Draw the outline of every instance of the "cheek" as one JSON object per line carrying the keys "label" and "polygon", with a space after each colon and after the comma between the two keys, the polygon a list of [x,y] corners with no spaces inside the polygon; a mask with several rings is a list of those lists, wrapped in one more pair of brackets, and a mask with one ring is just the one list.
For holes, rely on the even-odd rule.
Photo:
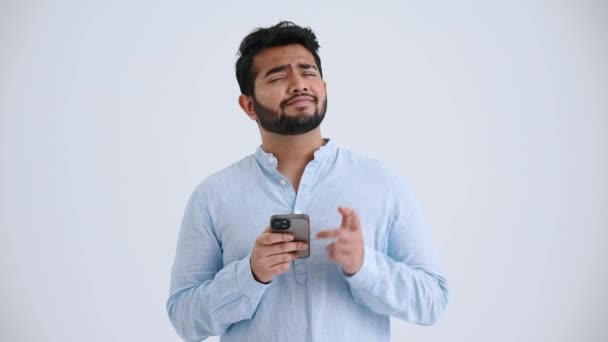
{"label": "cheek", "polygon": [[322,82],[318,84],[311,85],[314,92],[319,98],[321,100],[325,98],[326,96],[326,90]]}
{"label": "cheek", "polygon": [[261,89],[256,89],[256,99],[260,102],[266,105],[274,105],[278,103],[282,100],[282,93],[276,89],[265,87]]}

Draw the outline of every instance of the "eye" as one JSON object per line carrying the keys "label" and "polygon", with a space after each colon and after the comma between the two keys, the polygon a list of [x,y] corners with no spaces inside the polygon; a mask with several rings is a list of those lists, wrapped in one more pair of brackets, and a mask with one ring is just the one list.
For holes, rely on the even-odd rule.
{"label": "eye", "polygon": [[283,77],[277,77],[272,79],[271,80],[270,78],[269,83],[273,83],[277,81],[282,80],[285,78]]}
{"label": "eye", "polygon": [[317,75],[313,72],[307,72],[302,75],[306,76],[310,76],[314,77]]}

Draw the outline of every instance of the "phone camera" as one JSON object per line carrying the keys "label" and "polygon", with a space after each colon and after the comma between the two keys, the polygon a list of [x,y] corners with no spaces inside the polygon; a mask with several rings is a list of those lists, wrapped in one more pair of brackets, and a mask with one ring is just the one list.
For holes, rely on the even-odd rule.
{"label": "phone camera", "polygon": [[276,230],[286,230],[290,228],[290,221],[287,219],[273,219],[271,223],[272,228]]}

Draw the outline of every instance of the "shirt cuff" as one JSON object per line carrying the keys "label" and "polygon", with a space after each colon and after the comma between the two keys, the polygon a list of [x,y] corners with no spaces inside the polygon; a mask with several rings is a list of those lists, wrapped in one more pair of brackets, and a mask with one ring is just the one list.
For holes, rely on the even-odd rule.
{"label": "shirt cuff", "polygon": [[267,289],[271,286],[273,282],[266,284],[261,283],[256,280],[253,276],[250,264],[250,254],[238,262],[236,272],[236,279],[237,287],[242,294],[252,299],[256,299],[261,298]]}
{"label": "shirt cuff", "polygon": [[354,275],[350,276],[344,274],[345,279],[350,286],[356,289],[366,289],[371,287],[377,280],[379,276],[378,271],[376,260],[376,251],[372,248],[365,246],[364,249],[364,259],[363,263],[361,267]]}

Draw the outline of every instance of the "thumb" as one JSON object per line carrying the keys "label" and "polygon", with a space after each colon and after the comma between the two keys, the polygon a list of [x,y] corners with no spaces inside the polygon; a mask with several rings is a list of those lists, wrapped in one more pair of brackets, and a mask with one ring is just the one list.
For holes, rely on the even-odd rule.
{"label": "thumb", "polygon": [[351,216],[351,224],[350,229],[355,230],[361,230],[361,223],[359,215],[353,209]]}
{"label": "thumb", "polygon": [[351,208],[343,207],[338,207],[338,211],[341,213],[342,217],[342,221],[340,227],[340,229],[348,229],[351,227],[352,221],[352,212],[353,212]]}

